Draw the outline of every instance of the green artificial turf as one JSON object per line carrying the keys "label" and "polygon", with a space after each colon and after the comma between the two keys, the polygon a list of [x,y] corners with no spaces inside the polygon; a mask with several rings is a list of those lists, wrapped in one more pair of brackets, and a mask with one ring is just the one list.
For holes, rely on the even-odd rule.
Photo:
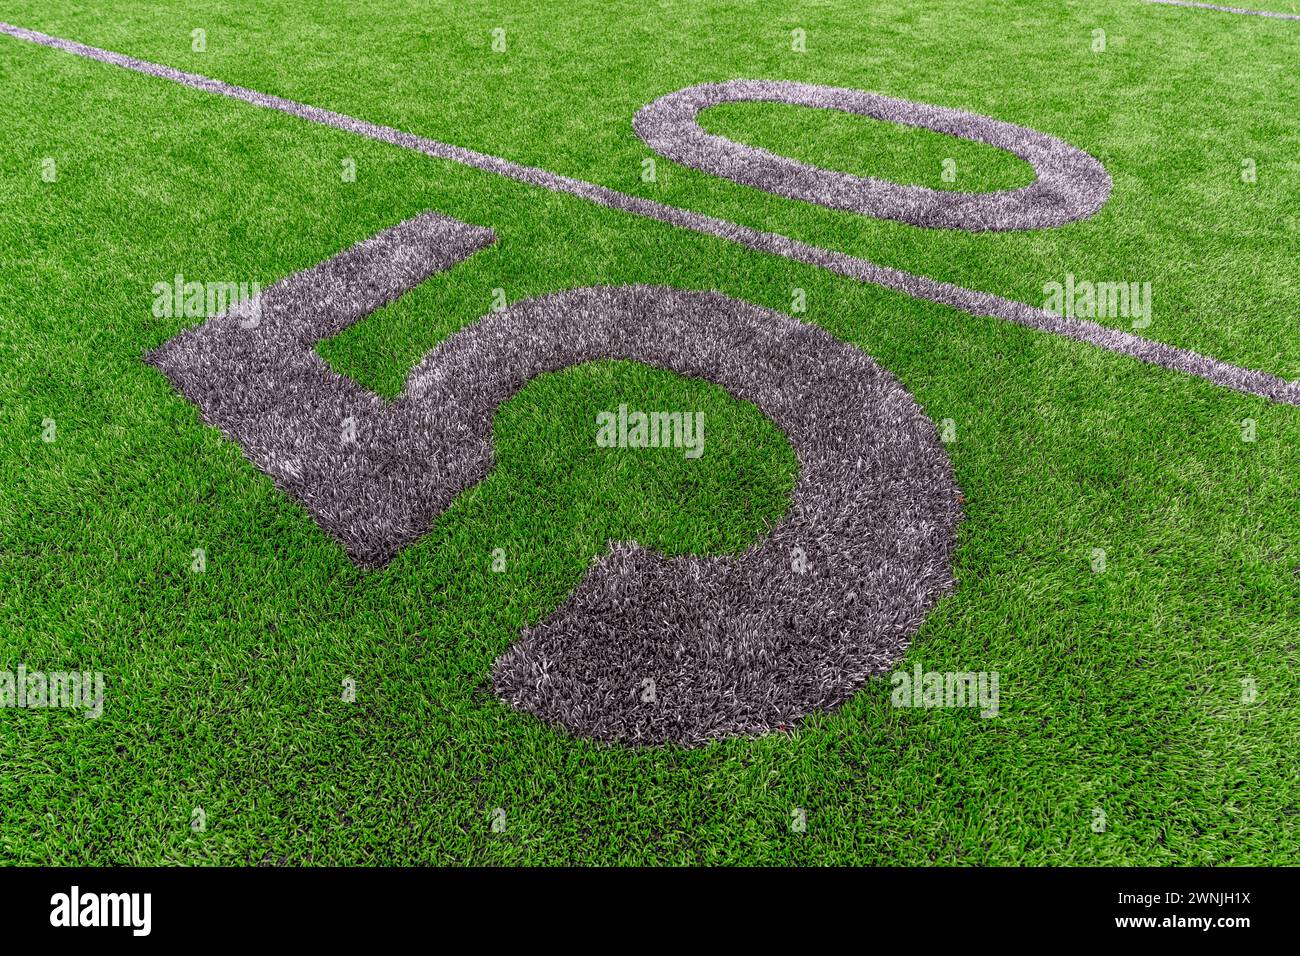
{"label": "green artificial turf", "polygon": [[[1300,412],[1051,336],[955,312],[780,259],[147,77],[0,36],[0,668],[102,669],[108,682],[102,719],[57,711],[0,711],[0,860],[11,863],[877,863],[1299,863],[1300,621]],[[829,2],[758,7],[731,3],[300,3],[222,0],[193,15],[180,3],[20,3],[0,4],[0,19],[359,116],[1035,304],[1063,277],[1153,283],[1154,324],[1142,334],[1288,377],[1300,376],[1296,251],[1300,204],[1295,58],[1300,24],[1143,3]],[[781,517],[797,470],[789,445],[769,421],[713,386],[622,363],[598,363],[537,379],[500,410],[495,426],[499,469],[383,571],[363,572],[140,357],[195,320],[154,318],[150,286],[173,277],[270,283],[428,207],[496,230],[499,242],[319,348],[334,368],[389,396],[428,348],[490,309],[497,288],[511,300],[588,284],[642,282],[718,291],[784,311],[802,288],[811,320],[872,355],[957,433],[948,447],[965,500],[955,565],[959,588],[925,622],[901,667],[1000,673],[1000,714],[892,708],[886,680],[789,732],[694,749],[632,749],[575,740],[501,704],[488,688],[492,660],[564,599],[607,540],[633,538],[675,554],[738,552]],[[850,86],[984,113],[1059,136],[1100,158],[1115,181],[1109,204],[1093,219],[1043,232],[978,234],[916,229],[781,199],[659,161],[657,183],[644,183],[631,115],[656,95],[739,76]],[[706,112],[708,129],[814,163],[938,188],[1011,189],[1027,181],[1022,163],[993,149],[854,117],[740,103]],[[705,412],[708,452],[695,463],[670,450],[596,450],[593,416],[619,404]],[[507,27],[507,53],[490,51],[490,30]],[[808,53],[789,49],[794,27],[807,30]],[[193,28],[208,30],[207,53],[190,50]],[[1241,182],[1242,158],[1256,160],[1257,182]]]}

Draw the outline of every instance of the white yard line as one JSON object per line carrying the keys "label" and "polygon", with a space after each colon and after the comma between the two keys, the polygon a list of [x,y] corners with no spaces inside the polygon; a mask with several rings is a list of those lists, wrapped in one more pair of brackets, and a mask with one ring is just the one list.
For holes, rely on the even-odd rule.
{"label": "white yard line", "polygon": [[819,267],[856,280],[877,285],[923,300],[944,304],[974,316],[988,316],[1083,342],[1157,366],[1195,376],[1218,385],[1285,404],[1300,405],[1300,384],[1085,320],[1060,315],[1013,300],[929,278],[728,221],[613,190],[609,188],[279,97],[1,22],[0,32],[15,38],[278,111],[438,158],[496,173],[527,184],[578,196],[600,205],[664,222],[706,235],[733,241],[749,248]]}
{"label": "white yard line", "polygon": [[1296,14],[1262,10],[1250,9],[1196,2],[1192,0],[1148,0],[1148,2],[1159,3],[1169,5],[1197,8],[1238,14],[1290,20],[1300,20],[1300,14]]}

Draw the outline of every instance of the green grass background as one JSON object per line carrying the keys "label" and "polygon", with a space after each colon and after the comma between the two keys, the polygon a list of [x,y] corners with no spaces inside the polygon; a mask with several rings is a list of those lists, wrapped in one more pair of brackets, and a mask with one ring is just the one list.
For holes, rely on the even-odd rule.
{"label": "green grass background", "polygon": [[[1300,567],[1297,412],[1057,338],[955,312],[728,244],[0,36],[0,668],[101,669],[109,682],[102,720],[54,711],[0,711],[0,859],[13,863],[1296,863],[1297,646]],[[1049,279],[1152,281],[1156,321],[1145,334],[1289,377],[1300,375],[1295,249],[1300,201],[1293,23],[1136,3],[632,4],[216,3],[197,16],[182,5],[112,2],[96,7],[5,1],[0,19],[229,80],[1034,303]],[[173,277],[273,282],[427,207],[494,228],[499,242],[320,348],[335,368],[390,396],[425,350],[487,310],[496,287],[513,300],[582,284],[648,282],[719,291],[782,310],[805,288],[810,319],[877,358],[959,435],[949,448],[966,501],[956,562],[959,590],[926,621],[904,665],[1001,673],[1002,714],[892,709],[883,680],[789,733],[692,749],[633,750],[574,740],[497,702],[486,685],[492,661],[524,626],[555,609],[608,539],[633,537],[675,553],[738,551],[781,516],[796,465],[772,424],[711,386],[615,362],[539,378],[501,410],[496,426],[500,467],[386,570],[364,574],[140,358],[187,323],[152,317],[150,286]],[[772,197],[659,161],[659,182],[645,185],[630,116],[651,98],[692,83],[741,76],[833,83],[975,110],[1061,136],[1102,159],[1116,183],[1109,205],[1089,221],[1038,233],[972,235],[879,222]],[[957,159],[959,189],[1009,188],[1025,181],[1020,163],[994,150],[857,118],[742,105],[706,113],[709,128],[813,162],[938,187],[943,158]],[[620,403],[706,411],[707,453],[695,463],[671,453],[607,454],[592,448],[594,412]],[[508,53],[491,53],[489,30],[507,27]],[[789,51],[794,26],[808,30],[808,53]],[[1257,160],[1258,183],[1240,182],[1241,158]],[[208,52],[190,51],[192,28],[208,30]],[[1107,549],[1106,572],[1090,570],[1092,549]],[[43,158],[57,160],[57,182],[41,181]],[[1106,29],[1107,51],[1091,52],[1093,28]],[[344,678],[357,681],[357,702],[339,699]],[[1257,442],[1239,440],[1245,418],[1257,421]],[[340,180],[344,158],[357,161],[357,182]],[[57,422],[57,441],[39,440],[44,418]],[[199,546],[208,570],[189,572]],[[1260,699],[1241,703],[1247,677]],[[489,570],[499,546],[508,571]]]}

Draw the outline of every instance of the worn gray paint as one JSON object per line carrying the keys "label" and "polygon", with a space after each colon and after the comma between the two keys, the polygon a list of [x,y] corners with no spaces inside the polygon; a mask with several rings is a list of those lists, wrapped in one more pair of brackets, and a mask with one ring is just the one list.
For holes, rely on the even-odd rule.
{"label": "worn gray paint", "polygon": [[[564,606],[524,635],[496,664],[493,685],[504,699],[576,734],[622,742],[694,744],[791,725],[812,710],[832,708],[898,659],[933,604],[952,587],[951,558],[959,507],[951,465],[932,424],[897,380],[860,351],[813,325],[723,295],[644,286],[581,289],[535,298],[489,314],[439,344],[417,365],[400,397],[390,403],[332,371],[313,346],[494,241],[490,231],[429,211],[268,288],[252,306],[215,317],[176,336],[147,357],[199,409],[364,566],[380,566],[428,529],[435,517],[494,468],[492,424],[497,408],[537,375],[600,359],[629,359],[714,383],[754,404],[786,434],[800,468],[788,512],[767,537],[736,557],[666,557],[631,543],[618,543],[597,560]],[[710,468],[708,450],[691,467]]]}
{"label": "worn gray paint", "polygon": [[[846,211],[927,227],[985,231],[1023,230],[1052,227],[1087,218],[1103,207],[1111,189],[1111,180],[1097,159],[1059,139],[1027,128],[974,113],[909,101],[860,90],[782,81],[734,80],[689,87],[657,99],[637,112],[633,129],[650,148],[682,165],[772,193]],[[1003,149],[1021,158],[1035,170],[1035,182],[1019,189],[980,193],[929,189],[825,169],[706,132],[698,123],[698,114],[709,107],[731,102],[772,102],[839,111],[930,130]]]}

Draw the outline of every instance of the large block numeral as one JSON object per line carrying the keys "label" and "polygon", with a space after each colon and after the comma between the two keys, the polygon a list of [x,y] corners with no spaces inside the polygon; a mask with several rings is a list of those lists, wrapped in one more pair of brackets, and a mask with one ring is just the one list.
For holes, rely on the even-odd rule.
{"label": "large block numeral", "polygon": [[536,375],[595,360],[624,358],[712,382],[758,407],[785,433],[798,459],[799,473],[789,512],[769,535],[739,556],[669,558],[633,543],[613,543],[557,612],[523,634],[494,667],[494,686],[503,698],[577,734],[630,743],[689,743],[788,726],[812,710],[833,707],[899,658],[930,607],[952,587],[951,550],[959,509],[951,465],[931,423],[900,383],[863,353],[810,324],[729,297],[657,286],[577,289],[528,300],[483,317],[430,351],[413,371],[401,396],[390,402],[332,371],[313,346],[494,241],[491,231],[430,212],[400,224],[266,290],[252,307],[228,312],[176,336],[147,357],[188,398],[363,566],[380,566],[427,530],[435,517],[494,468],[491,425],[496,409]]}

